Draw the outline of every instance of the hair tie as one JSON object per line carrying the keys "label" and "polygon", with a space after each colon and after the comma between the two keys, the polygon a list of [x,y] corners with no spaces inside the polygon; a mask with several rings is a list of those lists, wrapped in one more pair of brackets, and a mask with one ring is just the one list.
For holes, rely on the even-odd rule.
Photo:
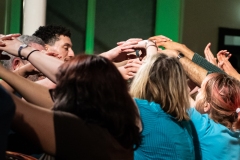
{"label": "hair tie", "polygon": [[240,108],[237,108],[236,111],[236,113],[240,113]]}

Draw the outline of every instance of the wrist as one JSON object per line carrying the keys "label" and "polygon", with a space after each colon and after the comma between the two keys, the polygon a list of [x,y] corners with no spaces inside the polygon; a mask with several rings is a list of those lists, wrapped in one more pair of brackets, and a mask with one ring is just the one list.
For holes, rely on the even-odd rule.
{"label": "wrist", "polygon": [[21,54],[20,52],[21,57],[26,58],[29,52],[30,52],[34,49],[33,48],[28,46],[29,47],[23,48],[21,50]]}
{"label": "wrist", "polygon": [[148,40],[146,44],[146,47],[144,48],[148,49],[150,47],[155,47],[157,49],[158,48],[155,42],[154,42],[150,40]]}
{"label": "wrist", "polygon": [[33,51],[38,51],[40,50],[35,50],[35,49],[31,47],[27,47],[27,48],[22,49],[21,54],[22,58],[23,56],[25,60],[28,60],[29,54]]}

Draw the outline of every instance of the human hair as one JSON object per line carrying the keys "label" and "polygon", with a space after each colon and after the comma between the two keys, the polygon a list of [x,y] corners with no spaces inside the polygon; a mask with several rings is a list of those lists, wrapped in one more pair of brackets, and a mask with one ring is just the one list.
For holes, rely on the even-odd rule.
{"label": "human hair", "polygon": [[202,89],[201,87],[202,93],[199,99],[197,99],[196,108],[200,113],[203,113],[203,106],[207,103],[211,104],[210,105],[209,116],[216,122],[221,124],[232,130],[239,129],[240,129],[239,124],[238,118],[238,114],[236,113],[236,109],[240,107],[240,82],[233,78],[225,74],[217,73],[213,73],[208,75],[207,76],[203,82]]}
{"label": "human hair", "polygon": [[188,94],[186,75],[180,63],[176,58],[170,57],[164,54],[156,54],[154,55],[150,55],[150,57],[147,57],[146,61],[139,70],[132,82],[130,89],[130,92],[133,97],[141,99],[145,99],[149,101],[153,101],[161,105],[162,109],[167,113],[174,117],[179,121],[184,120],[190,120],[186,110],[190,107],[189,100],[189,92]]}
{"label": "human hair", "polygon": [[[22,36],[17,37],[18,40],[23,43],[29,45],[32,43],[36,43],[43,46],[44,48],[45,44],[42,40],[41,38],[34,36],[24,35],[20,35]],[[1,61],[4,67],[9,70],[13,70],[12,66],[14,65],[12,64],[14,59],[17,57],[15,56],[14,56],[4,51],[3,50],[3,54],[8,56],[10,58],[7,60],[3,60]],[[23,60],[19,58],[20,61],[24,64],[28,63],[28,61],[27,60]]]}
{"label": "human hair", "polygon": [[112,136],[125,148],[132,148],[134,144],[138,148],[141,139],[139,129],[136,124],[136,121],[139,120],[139,116],[138,111],[130,95],[129,95],[126,83],[117,69],[109,60],[103,57],[94,55],[91,56],[87,55],[79,55],[64,63],[59,69],[59,71],[56,76],[57,78],[56,88],[52,92],[55,103],[54,110],[59,110],[69,112],[79,117],[88,123],[96,124],[107,129]]}
{"label": "human hair", "polygon": [[17,38],[17,39],[23,43],[29,45],[32,43],[36,43],[44,47],[45,45],[44,41],[40,38],[35,36],[23,35],[22,35]]}
{"label": "human hair", "polygon": [[58,25],[49,25],[45,26],[40,26],[35,32],[33,35],[39,37],[43,40],[45,44],[52,45],[54,45],[56,41],[58,41],[60,36],[62,35],[71,38],[71,35],[70,30],[69,30],[66,28],[62,26]]}

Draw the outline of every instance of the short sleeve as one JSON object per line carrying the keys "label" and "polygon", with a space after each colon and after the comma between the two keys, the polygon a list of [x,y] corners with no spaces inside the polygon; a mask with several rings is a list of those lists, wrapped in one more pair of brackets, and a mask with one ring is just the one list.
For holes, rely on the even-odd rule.
{"label": "short sleeve", "polygon": [[190,108],[188,111],[188,113],[193,124],[196,129],[196,131],[199,136],[199,137],[203,137],[207,132],[207,129],[210,128],[211,122],[210,124],[210,119],[208,115],[209,114],[202,114],[198,112],[195,108]]}
{"label": "short sleeve", "polygon": [[[106,145],[103,140],[102,134],[102,130],[98,126],[94,125],[90,125],[84,122],[83,120],[76,116],[72,114],[64,112],[59,111],[55,111],[54,114],[54,123],[56,143],[56,158],[59,159],[89,159],[90,156],[93,159],[97,159],[100,157],[104,157],[104,159],[108,159],[106,157],[107,153],[105,152],[104,148],[106,148]],[[102,149],[98,149],[100,148],[97,146],[102,146]]]}

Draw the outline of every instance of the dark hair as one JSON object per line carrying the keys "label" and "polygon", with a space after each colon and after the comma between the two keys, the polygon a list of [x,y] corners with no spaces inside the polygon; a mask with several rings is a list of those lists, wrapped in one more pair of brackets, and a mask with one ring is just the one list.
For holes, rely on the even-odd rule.
{"label": "dark hair", "polygon": [[58,82],[56,87],[53,91],[53,95],[55,102],[54,110],[59,110],[69,112],[76,115],[88,123],[93,123],[98,125],[107,129],[112,136],[125,148],[132,148],[134,144],[137,148],[139,146],[141,139],[139,129],[136,124],[136,122],[139,118],[138,111],[131,97],[128,92],[127,84],[126,83],[117,69],[108,59],[100,56],[96,56],[78,55],[61,66],[57,75]]}
{"label": "dark hair", "polygon": [[59,40],[59,36],[64,35],[62,36],[66,36],[70,38],[71,36],[70,30],[69,30],[66,28],[62,26],[56,25],[49,25],[45,26],[40,26],[35,32],[33,35],[40,38],[45,42],[43,43],[50,45],[54,45],[57,40]]}

